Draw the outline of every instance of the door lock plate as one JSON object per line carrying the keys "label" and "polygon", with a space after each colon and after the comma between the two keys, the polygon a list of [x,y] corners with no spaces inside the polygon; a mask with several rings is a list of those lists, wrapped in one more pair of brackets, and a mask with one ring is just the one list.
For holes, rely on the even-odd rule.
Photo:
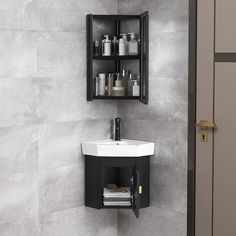
{"label": "door lock plate", "polygon": [[208,132],[202,132],[204,131],[200,132],[200,141],[203,142],[208,142]]}

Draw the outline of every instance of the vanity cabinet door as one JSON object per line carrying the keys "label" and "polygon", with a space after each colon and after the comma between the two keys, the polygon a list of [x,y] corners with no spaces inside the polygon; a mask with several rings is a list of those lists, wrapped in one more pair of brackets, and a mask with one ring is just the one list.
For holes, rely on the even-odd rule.
{"label": "vanity cabinet door", "polygon": [[140,209],[142,208],[149,207],[150,203],[150,157],[148,156],[144,157],[142,157],[136,158],[136,170],[139,172],[140,176],[140,186],[142,186],[142,192],[139,197],[140,199]]}
{"label": "vanity cabinet door", "polygon": [[140,203],[140,194],[139,192],[140,188],[139,190],[140,182],[140,173],[138,171],[134,170],[134,179],[133,196],[133,211],[135,215],[138,219],[139,215]]}
{"label": "vanity cabinet door", "polygon": [[141,55],[140,64],[140,75],[141,79],[140,84],[140,101],[144,103],[144,104],[148,104],[149,96],[149,83],[148,79],[149,75],[149,29],[149,16],[148,12],[144,12],[144,13],[140,15],[140,57]]}

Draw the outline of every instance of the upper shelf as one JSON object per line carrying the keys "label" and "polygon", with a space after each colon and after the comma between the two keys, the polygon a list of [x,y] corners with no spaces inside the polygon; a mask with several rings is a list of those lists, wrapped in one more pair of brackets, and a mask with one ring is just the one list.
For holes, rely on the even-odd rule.
{"label": "upper shelf", "polygon": [[93,15],[94,20],[95,19],[108,20],[129,20],[140,19],[140,15]]}
{"label": "upper shelf", "polygon": [[96,60],[139,60],[141,58],[140,55],[126,55],[124,56],[93,56],[93,59]]}

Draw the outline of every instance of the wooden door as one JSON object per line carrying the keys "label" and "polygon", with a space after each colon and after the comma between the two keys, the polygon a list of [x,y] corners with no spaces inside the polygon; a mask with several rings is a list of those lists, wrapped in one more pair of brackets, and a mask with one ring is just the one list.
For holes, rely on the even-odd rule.
{"label": "wooden door", "polygon": [[[196,119],[200,127],[196,127],[196,169],[195,234],[197,236],[236,236],[236,206],[235,202],[236,198],[236,140],[234,136],[236,129],[234,125],[236,118],[236,16],[236,0],[197,0],[197,57],[196,76],[197,80],[196,95]],[[205,120],[208,127],[200,124],[205,124],[200,120]],[[213,128],[216,123],[217,128]]]}

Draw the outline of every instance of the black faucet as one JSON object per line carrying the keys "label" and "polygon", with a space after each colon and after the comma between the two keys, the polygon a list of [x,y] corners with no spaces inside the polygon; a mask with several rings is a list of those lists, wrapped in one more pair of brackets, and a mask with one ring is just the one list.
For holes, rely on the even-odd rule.
{"label": "black faucet", "polygon": [[115,141],[120,141],[121,140],[120,133],[120,128],[121,118],[115,118]]}

